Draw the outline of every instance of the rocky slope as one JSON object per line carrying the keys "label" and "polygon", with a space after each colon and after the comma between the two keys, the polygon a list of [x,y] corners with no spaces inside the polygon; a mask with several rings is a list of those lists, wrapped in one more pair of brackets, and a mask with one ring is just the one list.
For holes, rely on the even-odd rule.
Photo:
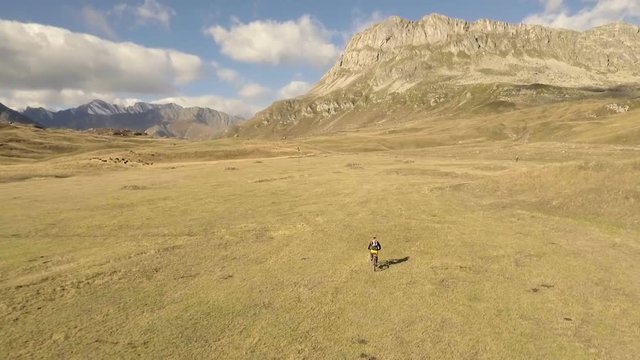
{"label": "rocky slope", "polygon": [[37,127],[41,127],[43,126],[30,118],[8,107],[1,103],[0,104],[0,121],[4,122],[13,123],[19,123],[24,124],[33,125]]}
{"label": "rocky slope", "polygon": [[392,17],[354,36],[348,44],[341,58],[309,93],[298,98],[277,102],[259,114],[242,129],[241,133],[273,136],[328,132],[382,122],[392,113],[442,113],[508,110],[527,105],[600,95],[604,92],[633,93],[640,82],[640,28],[624,23],[615,23],[582,32],[531,25],[482,20],[472,23],[435,14],[413,21]]}
{"label": "rocky slope", "polygon": [[89,103],[75,108],[54,112],[41,108],[27,108],[23,114],[44,124],[45,126],[81,130],[100,128],[124,128],[136,131],[145,132],[150,135],[164,137],[174,137],[199,140],[222,136],[232,128],[244,120],[209,108],[184,108],[175,104],[158,104],[138,103],[127,107],[110,104],[100,100],[95,100]]}

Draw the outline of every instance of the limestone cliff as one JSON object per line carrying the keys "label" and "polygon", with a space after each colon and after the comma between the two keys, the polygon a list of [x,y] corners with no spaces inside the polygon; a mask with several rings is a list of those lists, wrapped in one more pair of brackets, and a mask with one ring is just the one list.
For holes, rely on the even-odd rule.
{"label": "limestone cliff", "polygon": [[383,121],[390,111],[464,111],[487,107],[508,107],[574,97],[589,96],[589,92],[621,86],[634,86],[640,82],[640,27],[622,23],[615,23],[591,29],[583,32],[532,25],[485,20],[470,22],[434,14],[415,21],[392,17],[357,34],[348,43],[341,58],[307,94],[295,99],[280,101],[260,113],[240,131],[247,133],[281,135],[314,132],[324,132],[361,126],[364,120],[354,121],[351,112],[366,113],[370,121]]}

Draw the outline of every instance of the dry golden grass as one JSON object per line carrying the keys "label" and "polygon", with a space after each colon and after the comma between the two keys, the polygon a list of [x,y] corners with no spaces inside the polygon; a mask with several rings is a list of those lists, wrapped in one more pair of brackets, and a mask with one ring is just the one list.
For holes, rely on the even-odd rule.
{"label": "dry golden grass", "polygon": [[[143,139],[95,148],[92,141],[71,134],[69,141],[81,143],[73,152],[46,155],[38,160],[13,160],[0,166],[0,334],[0,352],[8,358],[160,358],[409,359],[413,358],[498,359],[633,359],[640,351],[640,268],[638,166],[639,147],[632,145],[507,141],[463,141],[456,145],[429,147],[418,131],[390,133],[359,133],[304,139],[300,143],[227,140],[193,143]],[[371,272],[365,247],[372,233],[378,235],[384,247],[381,253],[382,271]],[[92,158],[135,157],[154,164],[103,162]]]}

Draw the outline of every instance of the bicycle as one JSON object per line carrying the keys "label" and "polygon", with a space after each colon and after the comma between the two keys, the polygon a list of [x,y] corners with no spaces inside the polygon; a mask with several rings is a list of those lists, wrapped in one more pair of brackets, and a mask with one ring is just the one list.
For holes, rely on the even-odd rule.
{"label": "bicycle", "polygon": [[373,267],[373,271],[376,272],[378,265],[378,250],[372,250],[374,249],[370,250],[371,257],[370,261],[371,261]]}

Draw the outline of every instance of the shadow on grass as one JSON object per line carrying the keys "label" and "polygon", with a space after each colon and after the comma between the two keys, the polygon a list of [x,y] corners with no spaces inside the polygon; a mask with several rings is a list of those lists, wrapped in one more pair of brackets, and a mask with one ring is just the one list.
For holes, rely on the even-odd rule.
{"label": "shadow on grass", "polygon": [[382,262],[378,265],[378,270],[382,271],[386,270],[391,266],[403,263],[409,260],[409,256],[407,256],[402,258],[396,259],[389,259]]}

